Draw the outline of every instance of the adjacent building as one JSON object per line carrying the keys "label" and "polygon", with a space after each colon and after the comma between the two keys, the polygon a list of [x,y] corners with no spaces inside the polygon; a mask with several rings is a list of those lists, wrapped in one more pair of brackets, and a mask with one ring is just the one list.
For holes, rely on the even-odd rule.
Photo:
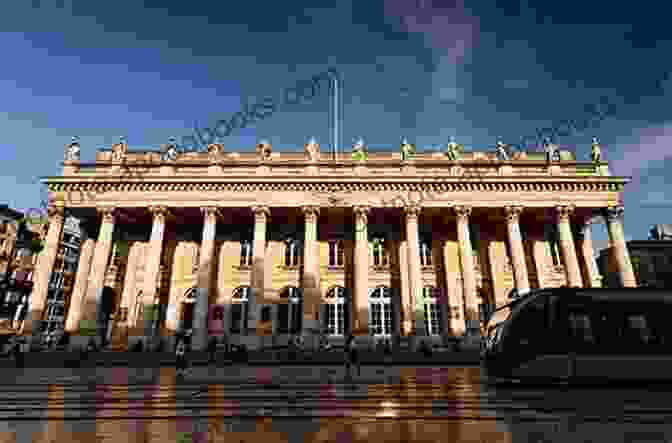
{"label": "adjacent building", "polygon": [[40,328],[43,342],[51,344],[58,342],[65,328],[66,313],[69,306],[70,298],[73,289],[80,251],[81,235],[78,218],[67,216],[64,222],[62,236],[58,246],[58,250],[49,282],[44,315]]}
{"label": "adjacent building", "polygon": [[[623,209],[618,198],[629,178],[610,176],[606,161],[595,164],[576,161],[566,150],[559,161],[545,161],[543,153],[515,153],[511,159],[500,159],[495,152],[466,152],[458,158],[442,153],[374,152],[362,155],[366,148],[361,143],[338,158],[320,152],[318,144],[310,143],[303,152],[273,152],[271,144],[259,144],[256,152],[225,152],[223,145],[212,144],[203,153],[178,153],[175,146],[165,146],[159,151],[130,151],[125,142],[98,151],[92,164],[79,161],[79,144],[67,145],[63,175],[44,179],[56,202],[50,215],[45,254],[41,254],[30,304],[31,318],[46,320],[51,281],[59,275],[59,248],[66,211],[81,220],[80,258],[64,327],[74,343],[94,339],[124,347],[158,338],[171,343],[177,334],[192,332],[192,346],[202,349],[210,336],[227,335],[229,340],[256,347],[285,343],[298,334],[312,347],[321,333],[336,342],[353,333],[362,347],[384,340],[400,346],[479,335],[483,320],[495,307],[505,304],[511,288],[523,292],[535,288],[561,286],[593,287],[599,285],[599,274],[594,260],[590,229],[592,221],[606,222],[613,247],[615,274],[623,287],[637,285],[622,233]],[[40,322],[24,322],[23,334],[35,335]]]}
{"label": "adjacent building", "polygon": [[[651,231],[649,240],[633,240],[626,243],[637,283],[640,286],[663,288],[672,288],[672,225],[656,225]],[[611,248],[602,249],[597,260],[598,266],[605,279],[606,287],[619,287],[618,275],[614,272],[616,268],[613,257]]]}
{"label": "adjacent building", "polygon": [[0,282],[9,277],[9,271],[11,268],[16,246],[16,239],[19,222],[23,217],[22,213],[11,208],[6,205],[0,205]]}

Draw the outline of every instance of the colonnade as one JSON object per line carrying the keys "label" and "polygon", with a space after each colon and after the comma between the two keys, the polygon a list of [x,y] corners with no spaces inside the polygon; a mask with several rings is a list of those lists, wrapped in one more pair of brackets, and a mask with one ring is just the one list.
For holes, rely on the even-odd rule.
{"label": "colonnade", "polygon": [[[100,329],[100,314],[105,275],[109,264],[115,226],[115,208],[97,208],[102,218],[97,240],[84,236],[78,268],[66,323],[66,330],[72,334],[83,329]],[[469,223],[472,208],[466,205],[457,205],[451,208],[457,222],[457,236],[464,301],[456,300],[450,290],[448,295],[454,318],[460,319],[450,327],[457,336],[479,329],[479,311]],[[560,240],[559,245],[565,268],[567,285],[573,287],[596,286],[596,270],[590,232],[591,218],[581,219],[579,261],[570,222],[574,207],[562,205],[554,208]],[[419,231],[418,220],[423,208],[411,205],[404,208],[405,230],[407,243],[406,254],[401,261],[407,273],[408,295],[402,302],[404,317],[402,329],[405,336],[420,336],[425,334],[419,249]],[[208,301],[211,288],[218,211],[222,208],[202,207],[203,227],[197,279],[198,289],[194,312],[193,346],[200,349],[206,345],[208,334]],[[368,217],[372,208],[358,204],[352,208],[354,217],[354,271],[353,335],[368,335],[368,292],[369,288],[368,243]],[[319,207],[310,205],[302,208],[305,223],[303,288],[305,292],[303,326],[305,336],[312,337],[319,329],[319,257],[317,237]],[[39,331],[47,294],[49,278],[54,265],[64,220],[64,206],[50,208],[45,251],[39,258],[30,303],[30,315],[24,325],[23,333],[35,336]],[[142,289],[143,305],[155,304],[166,223],[170,210],[167,206],[151,206],[152,223]],[[255,206],[250,208],[254,215],[253,262],[251,284],[253,290],[248,327],[255,332],[257,310],[253,305],[262,298],[269,282],[264,273],[264,256],[268,223],[271,212],[269,206]],[[519,222],[523,206],[504,206],[507,234],[516,289],[521,293],[529,291],[528,273]],[[623,236],[622,207],[611,207],[603,210],[621,281],[624,287],[637,286]],[[151,327],[142,316],[137,316],[131,329],[137,340],[149,337]],[[448,248],[443,248],[444,262],[448,267]]]}

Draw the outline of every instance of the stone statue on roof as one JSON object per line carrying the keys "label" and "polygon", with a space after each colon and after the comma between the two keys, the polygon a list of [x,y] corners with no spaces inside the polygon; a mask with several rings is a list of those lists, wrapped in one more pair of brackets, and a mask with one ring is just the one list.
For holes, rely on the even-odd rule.
{"label": "stone statue on roof", "polygon": [[454,141],[454,137],[450,136],[450,141],[447,146],[446,154],[450,161],[454,161],[459,160],[462,156],[464,152],[464,146],[459,144]]}
{"label": "stone statue on roof", "polygon": [[601,148],[597,137],[593,137],[592,142],[591,155],[591,159],[595,166],[599,165],[601,158],[602,153],[601,152]]}
{"label": "stone statue on roof", "polygon": [[112,150],[112,160],[116,162],[124,161],[128,152],[128,146],[126,140],[126,138],[122,136],[118,144],[113,145]]}
{"label": "stone statue on roof", "polygon": [[222,144],[209,144],[207,147],[208,157],[210,161],[216,161],[219,156],[223,153],[224,148]]}
{"label": "stone statue on roof", "polygon": [[556,161],[560,161],[560,157],[559,146],[551,142],[550,138],[544,138],[544,150],[546,154],[546,161],[549,163]]}
{"label": "stone statue on roof", "polygon": [[257,146],[257,153],[262,160],[271,160],[272,146],[269,141],[265,140],[262,140]]}
{"label": "stone statue on roof", "polygon": [[315,138],[312,136],[307,145],[305,146],[304,151],[310,161],[315,161],[319,160],[320,152],[320,147]]}
{"label": "stone statue on roof", "polygon": [[505,144],[500,140],[497,144],[496,150],[498,159],[502,161],[508,161],[510,160],[510,156],[509,154],[510,148],[509,146]]}
{"label": "stone statue on roof", "polygon": [[415,157],[416,151],[416,149],[414,145],[409,143],[405,137],[402,141],[401,148],[401,154],[402,160],[409,160]]}
{"label": "stone statue on roof", "polygon": [[72,137],[72,140],[70,144],[66,146],[65,153],[65,161],[80,161],[80,147],[78,137]]}
{"label": "stone statue on roof", "polygon": [[357,141],[352,148],[352,160],[368,160],[368,150],[366,145],[364,142],[363,138],[360,137]]}
{"label": "stone statue on roof", "polygon": [[177,145],[174,138],[171,138],[168,144],[161,147],[161,161],[176,161],[178,154]]}

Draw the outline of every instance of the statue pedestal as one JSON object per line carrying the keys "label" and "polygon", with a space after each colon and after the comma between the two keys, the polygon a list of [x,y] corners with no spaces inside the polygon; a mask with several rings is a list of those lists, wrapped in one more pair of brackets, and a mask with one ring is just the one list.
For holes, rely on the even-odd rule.
{"label": "statue pedestal", "polygon": [[208,167],[208,175],[214,176],[221,175],[223,171],[223,169],[220,165],[214,164],[213,164]]}
{"label": "statue pedestal", "polygon": [[502,176],[512,175],[513,173],[513,167],[510,165],[501,165],[499,169],[499,175]]}
{"label": "statue pedestal", "polygon": [[164,165],[160,166],[160,174],[163,175],[174,175],[176,171],[176,167],[171,165]]}

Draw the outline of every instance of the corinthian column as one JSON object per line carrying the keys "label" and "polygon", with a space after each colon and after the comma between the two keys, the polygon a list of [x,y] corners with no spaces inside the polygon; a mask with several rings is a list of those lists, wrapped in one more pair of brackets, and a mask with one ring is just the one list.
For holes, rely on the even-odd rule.
{"label": "corinthian column", "polygon": [[457,229],[460,261],[462,274],[463,288],[463,295],[465,306],[465,324],[467,332],[472,333],[480,331],[479,308],[476,293],[476,278],[474,270],[473,257],[473,250],[470,238],[469,219],[472,209],[467,206],[455,206],[454,210],[457,216]]}
{"label": "corinthian column", "polygon": [[217,215],[217,208],[213,207],[201,208],[204,218],[204,222],[201,245],[199,256],[199,264],[197,280],[198,282],[198,290],[194,308],[194,317],[193,348],[196,350],[202,350],[206,349],[208,337],[208,325],[209,295],[212,288],[212,274],[214,255],[214,247],[216,231]]}
{"label": "corinthian column", "polygon": [[576,254],[572,232],[570,224],[570,216],[574,210],[571,206],[557,206],[556,211],[559,235],[559,240],[561,252],[565,266],[567,285],[570,287],[582,287],[581,280],[581,275]]}
{"label": "corinthian column", "polygon": [[631,262],[625,241],[622,223],[624,213],[624,209],[621,205],[617,207],[609,207],[604,210],[605,217],[607,224],[609,239],[613,255],[621,281],[622,287],[637,287],[636,281]]}
{"label": "corinthian column", "polygon": [[589,217],[585,217],[581,222],[579,229],[579,239],[581,247],[581,261],[580,261],[584,276],[584,283],[585,287],[601,287],[600,275],[595,261],[593,248],[591,231],[592,219]]}
{"label": "corinthian column", "polygon": [[78,341],[86,341],[86,336],[96,335],[97,341],[102,341],[103,326],[102,309],[102,298],[105,276],[107,269],[112,248],[114,230],[115,228],[115,213],[114,208],[98,208],[98,211],[102,218],[97,241],[95,247],[91,264],[89,279],[82,305],[82,315],[79,327],[79,336]]}
{"label": "corinthian column", "polygon": [[82,229],[82,243],[76,276],[73,291],[70,297],[70,302],[65,327],[65,331],[72,336],[77,332],[82,316],[83,300],[87,290],[89,274],[93,255],[95,247],[95,240],[89,236],[90,234],[86,229]]}
{"label": "corinthian column", "polygon": [[303,313],[303,334],[306,339],[305,343],[313,347],[317,344],[314,339],[320,333],[319,318],[319,308],[321,300],[319,273],[319,254],[317,237],[318,229],[319,207],[313,206],[306,206],[302,208],[305,219],[304,255],[303,268],[303,280],[302,285],[304,290]]}
{"label": "corinthian column", "polygon": [[252,279],[252,293],[248,297],[248,333],[252,333],[256,336],[255,340],[261,341],[261,336],[257,332],[256,322],[257,320],[257,305],[265,303],[265,266],[266,241],[268,220],[270,216],[270,209],[266,206],[256,206],[252,208],[254,215],[255,224],[254,228],[253,249],[254,254],[251,281]]}
{"label": "corinthian column", "polygon": [[163,206],[153,206],[148,209],[152,213],[153,222],[148,247],[148,252],[145,262],[145,269],[143,274],[142,295],[142,302],[144,306],[144,315],[139,316],[135,319],[136,327],[136,331],[142,331],[142,335],[138,339],[142,340],[146,344],[155,331],[152,331],[153,319],[148,313],[154,306],[157,293],[158,279],[160,268],[164,235],[166,223],[166,219],[169,213],[167,207]]}
{"label": "corinthian column", "polygon": [[519,294],[524,294],[529,292],[529,283],[527,271],[524,251],[519,224],[519,217],[523,209],[521,206],[508,206],[503,209],[505,209],[509,242],[516,288]]}
{"label": "corinthian column", "polygon": [[[422,282],[419,252],[419,236],[418,219],[421,211],[421,207],[416,205],[405,206],[407,250],[408,258],[410,303],[407,314],[411,314],[414,321],[413,325],[415,330],[413,335],[420,336],[426,335],[424,320],[424,301],[422,295]],[[407,319],[411,315],[405,315]]]}
{"label": "corinthian column", "polygon": [[55,261],[63,228],[65,214],[63,206],[53,206],[48,209],[49,223],[49,228],[46,239],[44,248],[39,256],[35,272],[34,285],[30,298],[30,306],[28,314],[22,325],[22,334],[26,336],[31,336],[31,345],[34,347],[38,346],[40,341],[40,329],[46,297],[48,293],[48,285]]}
{"label": "corinthian column", "polygon": [[368,214],[371,208],[364,206],[355,206],[353,209],[355,220],[355,240],[354,263],[354,312],[354,324],[353,333],[356,335],[363,335],[368,336],[369,331],[369,296],[368,292],[369,284],[368,278],[369,272],[368,247]]}

